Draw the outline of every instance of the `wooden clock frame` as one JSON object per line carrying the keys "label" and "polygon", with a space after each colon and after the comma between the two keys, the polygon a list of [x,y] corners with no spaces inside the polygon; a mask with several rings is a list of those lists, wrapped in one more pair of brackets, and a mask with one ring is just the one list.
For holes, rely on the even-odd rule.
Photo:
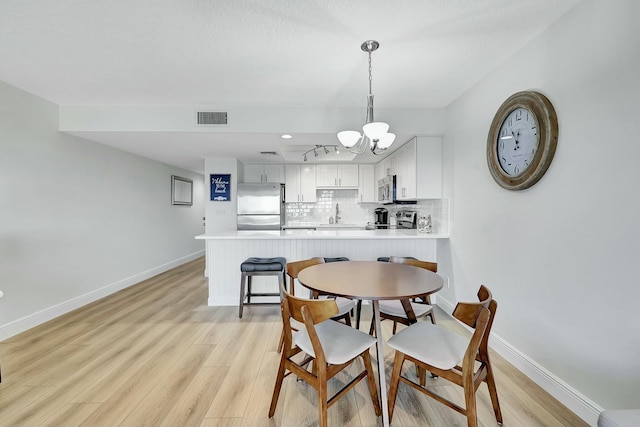
{"label": "wooden clock frame", "polygon": [[[558,138],[558,124],[557,117],[554,107],[546,96],[536,91],[523,91],[511,95],[498,109],[492,121],[488,135],[486,153],[489,170],[494,180],[503,188],[516,191],[527,189],[539,181],[550,166],[556,150]],[[508,175],[502,168],[498,159],[497,151],[500,128],[509,114],[517,108],[523,108],[529,111],[535,118],[538,127],[539,139],[538,147],[530,166],[517,176]]]}

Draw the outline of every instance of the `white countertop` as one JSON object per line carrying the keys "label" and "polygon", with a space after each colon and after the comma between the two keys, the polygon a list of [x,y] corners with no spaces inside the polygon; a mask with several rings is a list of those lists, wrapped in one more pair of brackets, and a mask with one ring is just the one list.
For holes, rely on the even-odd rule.
{"label": "white countertop", "polygon": [[425,233],[419,233],[414,229],[410,230],[406,229],[376,230],[357,230],[349,229],[343,230],[342,229],[321,229],[317,230],[301,229],[293,229],[278,231],[240,231],[234,230],[217,232],[195,236],[196,239],[211,240],[217,239],[224,240],[234,239],[241,240],[276,239],[445,239],[449,237],[448,235]]}

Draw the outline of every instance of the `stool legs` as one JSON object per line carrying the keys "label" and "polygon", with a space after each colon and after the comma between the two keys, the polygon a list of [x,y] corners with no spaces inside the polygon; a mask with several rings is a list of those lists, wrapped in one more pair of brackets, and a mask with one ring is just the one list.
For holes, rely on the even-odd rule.
{"label": "stool legs", "polygon": [[245,272],[242,272],[241,275],[240,291],[239,312],[239,318],[242,318],[243,312],[243,307],[245,296],[245,282],[247,275]]}
{"label": "stool legs", "polygon": [[[263,297],[280,296],[281,298],[280,287],[286,288],[286,282],[285,271],[279,271],[264,272],[241,272],[240,294],[239,305],[239,318],[242,318],[243,314],[243,306],[246,304],[251,304],[251,296],[258,296]],[[252,291],[252,275],[269,276],[277,276],[279,288],[277,293],[261,293],[259,292],[255,294]],[[247,300],[245,304],[245,299]]]}

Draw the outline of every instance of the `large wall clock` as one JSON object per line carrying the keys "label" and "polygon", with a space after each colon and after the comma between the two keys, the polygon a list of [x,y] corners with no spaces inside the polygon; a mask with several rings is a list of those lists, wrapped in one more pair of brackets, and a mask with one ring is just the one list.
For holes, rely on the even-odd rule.
{"label": "large wall clock", "polygon": [[487,143],[486,155],[489,169],[494,180],[502,187],[509,190],[523,190],[530,187],[540,180],[547,170],[555,154],[558,137],[558,129],[557,116],[554,108],[548,98],[539,92],[531,91],[522,91],[514,94],[504,101],[496,113],[490,127]]}

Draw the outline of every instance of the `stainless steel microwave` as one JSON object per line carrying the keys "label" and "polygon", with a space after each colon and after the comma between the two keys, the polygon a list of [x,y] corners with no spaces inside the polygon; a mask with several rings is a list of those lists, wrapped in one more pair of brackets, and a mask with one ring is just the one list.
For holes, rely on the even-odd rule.
{"label": "stainless steel microwave", "polygon": [[378,181],[378,203],[387,204],[393,204],[395,199],[396,183],[396,176],[388,175]]}

